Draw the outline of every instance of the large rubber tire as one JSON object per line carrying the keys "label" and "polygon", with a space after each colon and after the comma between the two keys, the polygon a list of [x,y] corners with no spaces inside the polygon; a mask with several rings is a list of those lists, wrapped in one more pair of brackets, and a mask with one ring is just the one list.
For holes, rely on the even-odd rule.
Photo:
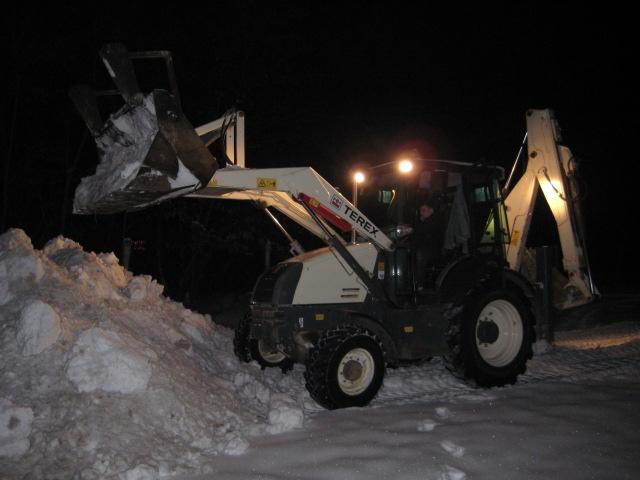
{"label": "large rubber tire", "polygon": [[265,349],[262,342],[258,340],[250,338],[251,320],[252,322],[251,313],[247,312],[241,320],[235,330],[234,339],[234,352],[240,361],[247,362],[254,360],[260,364],[263,369],[268,368],[280,368],[285,373],[293,368],[294,361],[282,353],[278,352],[270,352]]}
{"label": "large rubber tire", "polygon": [[527,361],[532,357],[532,344],[535,338],[534,326],[535,320],[528,301],[519,292],[509,289],[499,289],[478,293],[469,298],[463,308],[459,308],[456,314],[451,318],[448,336],[449,352],[445,357],[445,365],[455,375],[466,380],[470,380],[483,387],[502,386],[515,383],[519,374],[525,373]]}
{"label": "large rubber tire", "polygon": [[326,409],[334,409],[367,405],[376,395],[382,384],[385,371],[384,351],[381,342],[374,334],[364,329],[350,325],[323,332],[314,346],[310,351],[307,359],[305,375],[306,387],[313,399]]}

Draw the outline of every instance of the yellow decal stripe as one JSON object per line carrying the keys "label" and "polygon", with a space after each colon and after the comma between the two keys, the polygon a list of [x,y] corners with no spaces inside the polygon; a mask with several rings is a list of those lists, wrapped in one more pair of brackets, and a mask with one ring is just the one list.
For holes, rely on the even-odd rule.
{"label": "yellow decal stripe", "polygon": [[256,184],[257,188],[271,189],[275,189],[277,188],[277,184],[276,179],[272,178],[266,178],[258,177],[256,180]]}

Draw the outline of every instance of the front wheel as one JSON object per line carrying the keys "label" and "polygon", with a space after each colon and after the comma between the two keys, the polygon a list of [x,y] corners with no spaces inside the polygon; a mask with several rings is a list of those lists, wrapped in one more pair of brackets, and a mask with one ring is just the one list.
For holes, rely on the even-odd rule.
{"label": "front wheel", "polygon": [[385,369],[383,349],[378,339],[369,331],[353,326],[345,326],[323,332],[308,356],[305,374],[306,386],[312,398],[325,408],[332,409],[366,405],[374,398],[382,384]]}
{"label": "front wheel", "polygon": [[262,340],[251,339],[249,343],[251,355],[251,357],[259,363],[263,369],[279,367],[285,373],[293,368],[293,360],[291,359],[283,353],[277,350],[272,350],[267,347]]}
{"label": "front wheel", "polygon": [[515,383],[517,376],[526,371],[526,363],[532,356],[532,345],[534,338],[534,318],[527,300],[518,292],[508,289],[501,289],[478,294],[470,298],[465,306],[451,320],[448,340],[450,351],[445,357],[446,366],[457,376],[475,381],[479,386],[491,387]]}

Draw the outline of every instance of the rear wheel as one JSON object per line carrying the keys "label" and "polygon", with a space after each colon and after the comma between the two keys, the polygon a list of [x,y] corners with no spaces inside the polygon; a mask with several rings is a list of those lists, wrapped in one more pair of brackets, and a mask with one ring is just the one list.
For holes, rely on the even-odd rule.
{"label": "rear wheel", "polygon": [[526,370],[526,362],[532,357],[532,343],[534,339],[534,319],[529,305],[525,298],[517,292],[509,289],[501,289],[477,294],[469,299],[467,305],[451,319],[448,342],[450,350],[445,359],[447,367],[457,376],[475,381],[480,386],[499,386],[515,383],[517,376]]}
{"label": "rear wheel", "polygon": [[250,338],[251,322],[252,318],[250,312],[247,312],[236,328],[234,338],[234,352],[241,361],[248,362],[254,360],[260,364],[263,369],[277,367],[281,368],[283,372],[287,372],[293,368],[293,360],[280,351],[271,349],[261,340],[254,339]]}
{"label": "rear wheel", "polygon": [[369,331],[353,326],[346,326],[323,332],[308,356],[305,374],[306,386],[312,398],[325,408],[332,409],[366,405],[375,397],[382,383],[384,375],[384,353],[379,340]]}
{"label": "rear wheel", "polygon": [[482,360],[494,367],[504,367],[515,360],[521,347],[523,338],[523,325],[522,316],[515,305],[504,299],[496,299],[488,302],[482,309],[478,316],[475,328],[475,337],[476,347]]}

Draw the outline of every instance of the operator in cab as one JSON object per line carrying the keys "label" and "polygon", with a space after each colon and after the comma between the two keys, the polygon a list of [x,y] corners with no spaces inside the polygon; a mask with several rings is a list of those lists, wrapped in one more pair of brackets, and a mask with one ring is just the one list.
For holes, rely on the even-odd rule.
{"label": "operator in cab", "polygon": [[417,290],[423,291],[432,280],[433,273],[441,253],[443,237],[443,227],[442,216],[438,210],[436,203],[425,199],[419,206],[412,236],[412,246],[414,263],[414,277]]}

